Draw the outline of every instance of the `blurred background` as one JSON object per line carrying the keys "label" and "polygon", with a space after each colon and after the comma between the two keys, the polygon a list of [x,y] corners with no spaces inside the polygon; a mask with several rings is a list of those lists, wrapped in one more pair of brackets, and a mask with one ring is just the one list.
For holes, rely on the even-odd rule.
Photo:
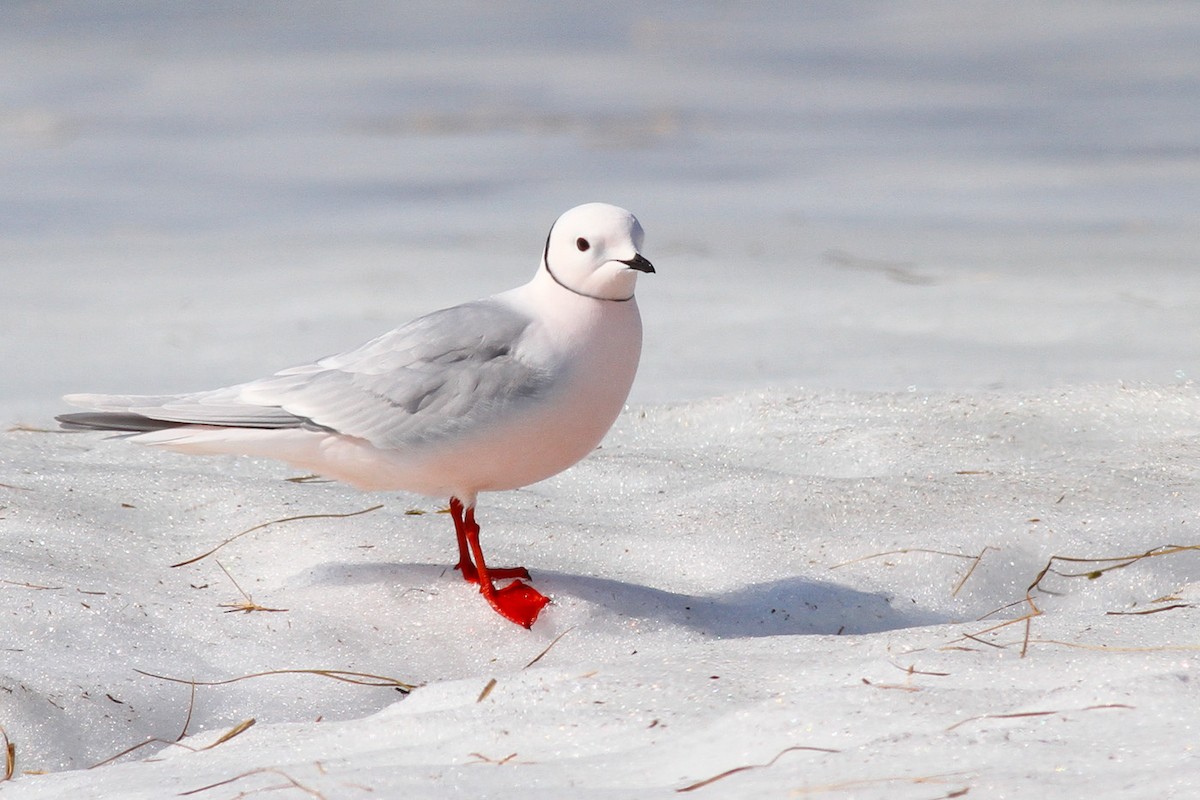
{"label": "blurred background", "polygon": [[7,2],[0,31],[0,410],[7,422],[42,423],[59,410],[63,391],[182,391],[242,380],[356,344],[420,313],[518,285],[535,270],[546,231],[559,212],[596,199],[630,207],[647,230],[645,253],[660,269],[638,286],[648,336],[634,403],[673,402],[776,385],[889,391],[988,390],[1088,382],[1188,383],[1200,370],[1200,10],[1194,3],[1088,2],[527,3],[257,2],[80,2]]}

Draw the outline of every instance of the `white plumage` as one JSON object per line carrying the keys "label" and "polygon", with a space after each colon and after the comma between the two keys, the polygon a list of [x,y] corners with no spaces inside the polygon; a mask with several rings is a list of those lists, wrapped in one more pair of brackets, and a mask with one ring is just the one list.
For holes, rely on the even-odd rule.
{"label": "white plumage", "polygon": [[641,320],[633,293],[638,273],[655,271],[640,253],[642,227],[629,211],[594,202],[567,211],[552,226],[538,270],[530,282],[503,294],[430,313],[352,350],[250,382],[209,391],[169,396],[68,395],[67,402],[92,410],[58,417],[65,427],[125,431],[137,442],[198,454],[228,453],[270,457],[370,490],[405,490],[451,498],[460,548],[459,567],[502,615],[528,627],[548,600],[519,579],[500,590],[492,585],[493,578],[529,576],[523,569],[488,570],[478,549],[474,507],[479,492],[518,488],[550,476],[574,464],[597,445],[623,407],[636,371],[641,345]]}

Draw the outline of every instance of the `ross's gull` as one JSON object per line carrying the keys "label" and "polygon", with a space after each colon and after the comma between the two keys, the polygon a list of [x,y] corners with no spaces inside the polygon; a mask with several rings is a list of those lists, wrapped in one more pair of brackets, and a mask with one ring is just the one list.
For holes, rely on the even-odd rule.
{"label": "ross's gull", "polygon": [[[460,552],[457,567],[503,617],[529,628],[549,599],[528,584],[529,574],[523,567],[502,569],[486,566],[474,510],[479,492],[513,489],[547,478],[571,466],[595,448],[615,420],[627,397],[639,360],[642,332],[634,291],[637,276],[655,269],[639,252],[644,231],[630,211],[595,202],[568,210],[551,226],[539,268],[530,283],[504,293],[428,314],[350,351],[249,382],[210,391],[164,396],[74,394],[64,399],[89,411],[58,416],[65,428],[130,432],[133,441],[193,454],[241,454],[274,458],[368,490],[404,490],[449,498]],[[516,579],[500,588],[493,581]]]}

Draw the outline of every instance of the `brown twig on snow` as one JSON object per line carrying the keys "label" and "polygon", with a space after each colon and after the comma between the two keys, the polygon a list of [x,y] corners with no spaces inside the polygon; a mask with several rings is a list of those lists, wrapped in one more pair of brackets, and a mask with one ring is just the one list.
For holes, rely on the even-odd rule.
{"label": "brown twig on snow", "polygon": [[1062,715],[1078,711],[1087,711],[1109,709],[1134,709],[1133,705],[1119,704],[1106,704],[1091,706],[1080,709],[1072,709],[1064,711],[1055,710],[1022,712],[999,714],[986,714],[963,719],[947,728],[947,732],[954,730],[959,727],[975,721],[994,719],[1014,719]]}
{"label": "brown twig on snow", "polygon": [[983,621],[994,615],[1007,610],[1015,606],[1021,605],[1026,603],[1026,599],[1023,597],[1021,598],[1010,602],[978,617],[975,621]]}
{"label": "brown twig on snow", "polygon": [[253,718],[248,718],[235,726],[221,736],[212,743],[200,749],[205,750],[210,749],[226,742],[234,738],[252,727],[257,721]]}
{"label": "brown twig on snow", "polygon": [[266,607],[256,603],[249,594],[240,585],[225,566],[218,561],[214,559],[219,568],[223,571],[244,599],[242,603],[222,603],[217,606],[226,609],[226,613],[241,612],[248,613],[256,611],[271,612],[285,612],[289,609]]}
{"label": "brown twig on snow", "polygon": [[1033,639],[1030,643],[1037,644],[1057,645],[1070,648],[1101,652],[1124,653],[1186,652],[1200,652],[1200,644],[1192,645],[1162,645],[1138,647],[1128,647],[1105,645],[1097,645],[1049,639]]}
{"label": "brown twig on snow", "polygon": [[384,507],[380,504],[368,508],[353,512],[337,514],[338,513],[300,515],[273,520],[253,526],[230,537],[208,551],[192,558],[170,565],[173,569],[195,563],[212,555],[222,548],[245,535],[272,525],[294,521],[316,519],[337,519],[353,517],[375,511]]}
{"label": "brown twig on snow", "polygon": [[1131,616],[1143,616],[1181,608],[1190,608],[1195,607],[1191,604],[1187,603],[1174,603],[1174,604],[1146,610],[1136,611],[1107,611],[1105,615],[1118,616],[1126,615]]}
{"label": "brown twig on snow", "polygon": [[41,590],[56,591],[65,588],[60,586],[48,586],[40,585],[19,581],[14,581],[6,579],[0,579],[0,584],[4,584],[20,588],[25,588],[33,590]]}
{"label": "brown twig on snow", "polygon": [[974,572],[987,552],[1000,549],[992,546],[986,546],[976,555],[924,548],[906,548],[867,555],[862,557],[830,566],[831,570],[874,559],[895,555],[904,555],[914,553],[920,553],[967,559],[971,560],[971,564],[963,577],[955,584],[950,596],[956,596]]}
{"label": "brown twig on snow", "polygon": [[526,669],[532,666],[542,659],[561,639],[576,627],[572,626],[563,631],[550,642],[538,655],[525,665],[522,669]]}
{"label": "brown twig on snow", "polygon": [[158,744],[179,746],[194,752],[196,748],[192,748],[179,742],[173,742],[155,737],[151,737],[97,763],[90,765],[87,769],[95,769],[109,764],[148,745],[158,743]]}
{"label": "brown twig on snow", "polygon": [[328,669],[284,669],[264,671],[227,679],[212,681],[200,681],[176,678],[136,669],[134,671],[147,677],[178,683],[200,686],[220,686],[260,677],[279,675],[306,674],[329,678],[341,682],[377,688],[394,688],[406,694],[418,687],[394,678],[352,671]]}
{"label": "brown twig on snow", "polygon": [[911,680],[914,675],[919,675],[935,677],[947,677],[952,673],[917,670],[913,664],[905,667],[894,662],[888,661],[892,666],[905,673],[906,679],[904,684],[884,683],[879,683],[864,677],[860,679],[863,684],[878,689],[897,690],[911,692],[923,691],[921,687],[912,685]]}
{"label": "brown twig on snow", "polygon": [[478,752],[473,752],[469,754],[479,760],[468,763],[477,764],[492,764],[498,766],[505,765],[511,763],[527,764],[532,762],[516,762],[512,761],[519,755],[515,752],[501,758],[497,759],[490,758]]}
{"label": "brown twig on snow", "polygon": [[[202,752],[216,747],[239,735],[255,724],[255,720],[250,718],[236,725],[213,742],[203,747],[197,748],[182,744],[180,740],[169,741],[155,737],[150,738],[90,766],[86,769],[94,769],[111,763],[148,745],[155,743],[181,747],[191,752]],[[189,720],[192,713],[189,708]]]}
{"label": "brown twig on snow", "polygon": [[12,779],[15,772],[16,756],[16,751],[15,744],[10,740],[4,727],[0,724],[0,736],[3,740],[4,746],[5,763],[3,773],[0,777],[0,783],[6,782]]}
{"label": "brown twig on snow", "polygon": [[[1027,588],[1023,598],[985,615],[979,619],[985,619],[998,611],[1023,603],[1028,606],[1029,611],[1020,617],[1000,623],[968,637],[981,642],[978,637],[1013,624],[1024,623],[1024,633],[1021,644],[1021,657],[1025,658],[1031,644],[1044,642],[1032,639],[1032,620],[1044,613],[1034,599],[1035,592],[1052,595],[1057,594],[1041,585],[1049,574],[1064,578],[1084,578],[1094,580],[1109,572],[1126,568],[1147,559],[1200,550],[1200,545],[1180,545],[1166,544],[1141,553],[1114,557],[1087,558],[1053,555],[1039,571]],[[1055,563],[1090,564],[1107,565],[1096,569],[1079,572],[1066,572],[1055,569]],[[1178,604],[1168,607],[1138,612],[1106,612],[1112,614],[1144,615],[1182,606],[1187,608],[1188,604]]]}
{"label": "brown twig on snow", "polygon": [[318,474],[307,474],[305,475],[295,476],[284,479],[287,482],[300,484],[301,483],[319,483],[332,482],[331,480]]}
{"label": "brown twig on snow", "polygon": [[919,692],[922,688],[908,684],[895,684],[875,683],[864,677],[860,681],[865,685],[880,689],[907,691],[908,692]]}
{"label": "brown twig on snow", "polygon": [[697,782],[688,785],[674,790],[678,793],[689,792],[702,788],[725,778],[744,771],[771,767],[786,753],[797,751],[812,751],[826,753],[839,753],[840,751],[834,749],[806,746],[791,746],[782,750],[766,763],[747,765],[734,768]]}
{"label": "brown twig on snow", "polygon": [[276,775],[288,783],[270,789],[287,788],[294,788],[305,793],[318,800],[325,800],[325,795],[316,790],[301,783],[287,773],[280,769],[271,767],[265,767],[251,770],[227,779],[206,786],[180,793],[180,796],[189,796],[231,784],[249,777],[260,775]]}
{"label": "brown twig on snow", "polygon": [[[943,783],[961,776],[972,775],[972,771],[963,771],[913,777],[907,776],[895,776],[871,779],[861,779],[845,781],[837,783],[814,786],[808,786],[802,789],[793,790],[792,796],[807,795],[871,787],[882,784],[897,783],[904,783],[916,785]],[[955,790],[943,796],[943,798],[951,798],[962,797],[970,790],[966,788]]]}
{"label": "brown twig on snow", "polygon": [[[1030,586],[1029,591],[1036,589],[1045,590],[1039,585],[1049,573],[1065,578],[1085,577],[1091,580],[1097,579],[1107,572],[1123,569],[1146,559],[1176,554],[1181,552],[1200,551],[1200,545],[1178,545],[1169,544],[1156,547],[1142,553],[1123,556],[1099,558],[1082,558],[1053,555]],[[1073,573],[1061,572],[1054,569],[1055,562],[1075,564],[1110,564],[1098,569]]]}
{"label": "brown twig on snow", "polygon": [[937,677],[948,677],[952,673],[917,670],[913,664],[906,667],[902,666],[894,662],[888,661],[893,666],[902,671],[908,676],[919,675]]}
{"label": "brown twig on snow", "polygon": [[187,735],[188,728],[192,719],[195,706],[196,690],[196,683],[190,682],[190,694],[188,708],[184,723],[180,733],[175,742],[182,741]]}

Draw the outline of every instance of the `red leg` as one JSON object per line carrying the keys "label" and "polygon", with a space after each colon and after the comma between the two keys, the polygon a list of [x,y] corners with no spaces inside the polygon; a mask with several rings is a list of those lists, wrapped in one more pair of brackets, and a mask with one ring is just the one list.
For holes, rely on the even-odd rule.
{"label": "red leg", "polygon": [[456,497],[451,497],[450,502],[450,508],[456,531],[459,559],[454,569],[461,571],[465,580],[475,583],[479,582],[478,573],[471,559],[468,548],[465,525],[463,517],[464,506]]}
{"label": "red leg", "polygon": [[[479,579],[480,591],[492,607],[502,616],[517,624],[530,628],[549,599],[520,579],[500,589],[495,588],[493,580],[499,577],[500,570],[490,570],[486,565],[479,540],[480,529],[474,518],[474,508],[468,508],[462,526],[463,534],[473,556]],[[523,577],[529,578],[526,571]]]}
{"label": "red leg", "polygon": [[[461,571],[465,580],[474,583],[479,583],[479,575],[468,549],[466,524],[463,517],[464,507],[461,501],[453,496],[450,500],[450,509],[455,525],[459,555],[459,559],[454,569]],[[508,568],[492,568],[488,571],[494,581],[511,578],[530,580],[530,575],[527,569],[523,567],[512,567]],[[473,509],[467,512],[473,521]]]}

